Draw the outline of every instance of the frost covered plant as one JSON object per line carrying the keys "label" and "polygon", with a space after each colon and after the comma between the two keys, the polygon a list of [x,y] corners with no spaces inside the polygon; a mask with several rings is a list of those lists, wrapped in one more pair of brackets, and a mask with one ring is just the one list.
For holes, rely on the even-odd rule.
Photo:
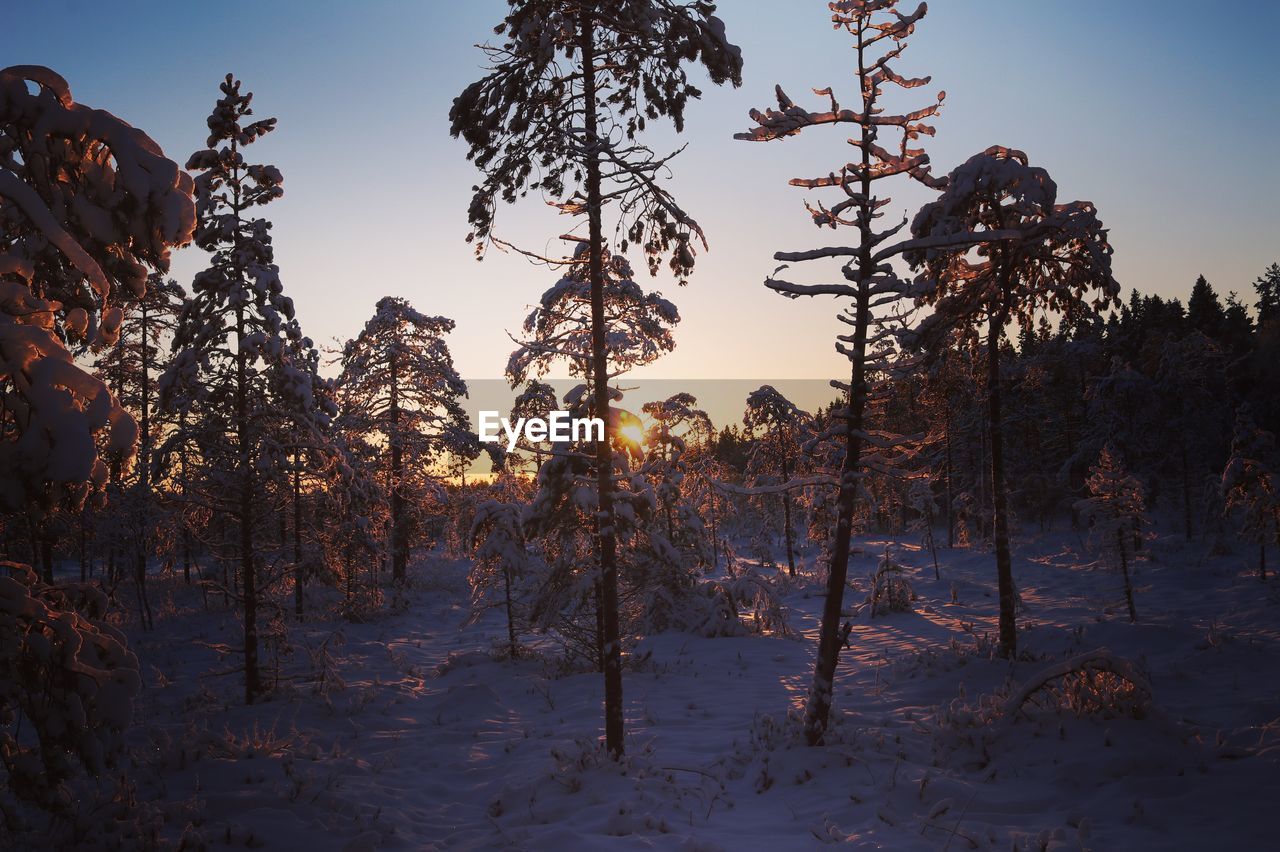
{"label": "frost covered plant", "polygon": [[477,506],[470,537],[476,546],[473,567],[469,578],[472,588],[473,620],[492,606],[502,606],[506,618],[508,649],[512,660],[518,656],[515,588],[529,561],[529,556],[525,546],[520,505],[487,499]]}
{"label": "frost covered plant", "polygon": [[[686,103],[702,93],[687,79],[685,64],[701,64],[715,84],[740,83],[742,61],[739,49],[728,42],[713,3],[645,0],[510,0],[508,15],[495,29],[503,44],[485,47],[490,71],[457,96],[450,111],[451,133],[468,142],[468,156],[485,175],[475,188],[468,216],[479,256],[495,241],[494,219],[499,202],[512,203],[532,190],[542,194],[565,213],[587,218],[587,250],[580,259],[562,258],[552,262],[584,266],[589,287],[592,396],[598,417],[609,413],[610,395],[605,306],[605,204],[615,214],[614,233],[623,254],[632,243],[641,247],[654,274],[664,261],[682,282],[693,269],[695,239],[706,242],[701,229],[660,184],[672,155],[660,156],[639,141],[648,121],[665,118],[681,131]],[[596,503],[602,646],[604,652],[606,743],[610,755],[621,756],[624,749],[620,638],[618,620],[618,570],[614,522],[612,448],[608,435],[595,443]]]}
{"label": "frost covered plant", "polygon": [[0,562],[0,772],[0,807],[6,827],[12,828],[22,820],[13,803],[24,802],[46,811],[67,815],[75,802],[65,784],[81,770],[96,776],[111,767],[123,750],[123,736],[132,716],[132,704],[141,689],[137,658],[129,651],[123,635],[103,621],[108,603],[105,593],[91,586],[51,587],[42,583],[28,566]]}
{"label": "frost covered plant", "polygon": [[987,400],[1001,648],[1006,657],[1016,655],[1015,592],[1013,584],[1003,447],[1000,351],[1007,325],[1014,319],[1028,326],[1040,311],[1056,311],[1079,319],[1115,302],[1119,287],[1110,273],[1112,249],[1092,203],[1080,201],[1058,204],[1056,184],[1045,169],[1031,166],[1025,153],[994,145],[951,171],[941,197],[923,206],[912,222],[913,244],[903,257],[919,271],[914,291],[919,303],[935,310],[922,324],[916,342],[936,353],[954,329],[985,330],[987,346]]}
{"label": "frost covered plant", "polygon": [[1103,449],[1086,482],[1091,496],[1076,503],[1076,508],[1092,525],[1091,533],[1096,544],[1117,563],[1122,575],[1127,608],[1130,621],[1136,621],[1131,574],[1131,566],[1137,555],[1142,526],[1145,521],[1145,489],[1140,481],[1126,473],[1114,448],[1108,443]]}
{"label": "frost covered plant", "polygon": [[180,427],[169,438],[161,453],[180,452],[184,446],[197,446],[204,464],[199,499],[216,513],[230,518],[237,538],[227,543],[240,568],[246,703],[252,703],[262,691],[258,662],[257,600],[260,586],[256,561],[268,482],[283,475],[289,446],[305,439],[320,444],[331,414],[316,395],[313,346],[300,330],[291,299],[285,296],[274,257],[269,220],[252,216],[254,210],[283,196],[282,174],[275,166],[246,163],[242,150],[275,129],[275,118],[252,120],[251,96],[230,73],[220,84],[221,96],[209,117],[207,147],[192,154],[186,167],[199,173],[196,181],[199,221],[195,243],[211,255],[210,267],[196,274],[173,341],[175,358],[161,380],[161,403],[167,410],[181,414]]}
{"label": "frost covered plant", "polygon": [[913,602],[916,598],[915,592],[904,575],[904,566],[892,560],[887,550],[870,582],[871,589],[866,600],[871,615],[899,612],[910,612],[913,608]]}
{"label": "frost covered plant", "polygon": [[1266,548],[1268,543],[1280,545],[1280,459],[1273,434],[1258,427],[1247,408],[1242,407],[1237,415],[1230,456],[1223,473],[1220,487],[1228,512],[1240,512],[1243,532],[1259,546],[1259,579],[1266,581]]}
{"label": "frost covered plant", "polygon": [[109,113],[74,102],[65,79],[40,66],[15,66],[0,70],[0,415],[0,511],[49,510],[64,500],[76,505],[108,479],[108,469],[98,452],[119,453],[125,465],[133,458],[138,436],[137,424],[101,382],[76,365],[66,344],[111,346],[119,333],[123,303],[144,294],[148,269],[167,270],[170,247],[189,243],[195,221],[191,180],[147,135]]}

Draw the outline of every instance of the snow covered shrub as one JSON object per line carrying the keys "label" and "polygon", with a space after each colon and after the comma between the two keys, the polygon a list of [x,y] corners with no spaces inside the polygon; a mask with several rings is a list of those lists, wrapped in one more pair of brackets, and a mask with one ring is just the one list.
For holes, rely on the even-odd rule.
{"label": "snow covered shrub", "polygon": [[781,601],[778,589],[779,579],[777,575],[764,574],[751,565],[741,568],[729,566],[723,579],[709,580],[700,585],[706,615],[699,632],[707,636],[726,636],[756,633],[790,636],[794,633],[788,622],[788,611]]}
{"label": "snow covered shrub", "polygon": [[[55,813],[67,814],[75,803],[65,783],[81,770],[96,776],[112,766],[123,748],[123,732],[130,723],[133,701],[141,689],[137,658],[128,650],[123,635],[102,621],[108,605],[106,595],[92,586],[46,586],[29,566],[0,561],[0,771],[1,802],[18,800]],[[20,819],[10,805],[0,804],[7,826]]]}
{"label": "snow covered shrub", "polygon": [[1132,662],[1099,649],[1050,666],[1028,679],[1006,702],[1003,714],[1008,721],[1027,713],[1031,706],[1053,711],[1065,710],[1077,716],[1090,715],[1112,718],[1120,717],[1143,718],[1151,711],[1152,690],[1149,680]]}
{"label": "snow covered shrub", "polygon": [[870,616],[892,612],[910,612],[913,608],[912,603],[917,597],[912,587],[903,574],[904,566],[893,561],[887,550],[880,562],[877,570],[870,580],[871,590],[865,602],[870,609]]}
{"label": "snow covered shrub", "polygon": [[515,588],[529,561],[528,553],[525,547],[520,505],[487,499],[475,506],[475,515],[471,526],[470,539],[475,545],[474,563],[469,579],[472,590],[472,621],[478,619],[486,610],[495,606],[502,606],[505,614],[508,641],[507,650],[514,659],[518,654],[516,629],[517,607]]}

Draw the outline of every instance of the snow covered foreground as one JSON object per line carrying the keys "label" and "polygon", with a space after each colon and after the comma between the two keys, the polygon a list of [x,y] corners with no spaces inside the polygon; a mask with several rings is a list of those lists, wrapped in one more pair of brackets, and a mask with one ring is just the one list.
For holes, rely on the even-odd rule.
{"label": "snow covered foreground", "polygon": [[[1116,576],[1093,567],[1075,535],[1059,535],[1021,549],[1014,564],[1023,602],[1021,643],[1029,658],[1011,665],[990,654],[996,606],[989,553],[940,550],[942,581],[935,581],[929,555],[906,544],[896,551],[920,597],[914,613],[854,617],[853,637],[841,660],[835,722],[826,748],[805,748],[789,715],[803,700],[811,667],[820,597],[812,577],[790,586],[791,623],[804,637],[703,638],[669,633],[641,641],[625,672],[629,757],[621,768],[603,759],[595,744],[601,728],[601,678],[594,673],[563,674],[550,659],[497,661],[488,648],[503,633],[496,616],[467,627],[466,564],[437,560],[419,563],[406,610],[370,623],[310,622],[294,631],[282,671],[298,675],[262,705],[238,706],[238,677],[209,675],[227,665],[210,645],[235,641],[235,626],[227,612],[199,610],[199,594],[167,579],[171,602],[153,634],[132,636],[148,684],[134,727],[137,796],[163,809],[166,833],[213,848],[350,849],[800,849],[838,842],[880,849],[1266,849],[1280,768],[1280,589],[1247,573],[1238,557],[1200,557],[1169,539],[1153,542],[1153,560],[1138,564],[1137,625],[1127,623]],[[1014,721],[1000,716],[1007,691],[1054,662],[1100,646],[1133,661],[1150,677],[1154,706],[1141,718],[1037,709]],[[860,601],[884,541],[866,541],[851,567]]]}

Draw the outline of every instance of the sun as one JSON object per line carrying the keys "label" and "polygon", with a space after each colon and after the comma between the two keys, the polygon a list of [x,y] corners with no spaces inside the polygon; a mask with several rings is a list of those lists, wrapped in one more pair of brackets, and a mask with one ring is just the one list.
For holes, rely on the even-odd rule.
{"label": "sun", "polygon": [[618,433],[623,439],[637,446],[642,444],[644,440],[644,430],[637,424],[629,424],[619,428]]}

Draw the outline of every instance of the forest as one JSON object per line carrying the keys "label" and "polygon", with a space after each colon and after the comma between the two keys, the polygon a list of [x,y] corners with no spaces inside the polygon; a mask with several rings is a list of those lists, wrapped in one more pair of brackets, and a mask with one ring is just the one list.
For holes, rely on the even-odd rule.
{"label": "forest", "polygon": [[[741,85],[753,57],[733,40],[741,8],[698,0],[506,0],[473,50],[473,78],[431,122],[471,184],[468,202],[446,212],[474,261],[519,258],[523,298],[503,307],[505,418],[600,418],[604,437],[530,430],[484,441],[471,399],[481,376],[465,376],[453,354],[469,329],[386,280],[359,281],[339,296],[350,335],[330,344],[313,338],[276,255],[271,206],[286,195],[271,106],[290,97],[229,73],[206,80],[203,148],[168,152],[108,101],[82,105],[57,68],[23,64],[0,69],[0,847],[15,849],[804,849],[838,844],[880,849],[1266,848],[1280,752],[1280,261],[1260,265],[1252,281],[1211,281],[1193,268],[1160,295],[1118,281],[1109,217],[1025,151],[993,143],[953,163],[934,162],[928,150],[954,117],[925,53],[905,52],[930,11],[912,0],[810,2],[805,25],[837,32],[842,80],[781,80],[719,145],[775,150],[806,142],[806,167],[785,180],[795,204],[757,216],[804,221],[809,248],[779,243],[750,285],[774,293],[777,318],[817,302],[839,325],[803,401],[775,374],[727,403],[698,397],[708,382],[652,381],[685,336],[680,303],[704,282],[703,260],[748,237],[713,231],[681,197],[687,111]],[[544,232],[531,239],[507,217],[533,207]],[[726,324],[688,335],[747,334]]]}

